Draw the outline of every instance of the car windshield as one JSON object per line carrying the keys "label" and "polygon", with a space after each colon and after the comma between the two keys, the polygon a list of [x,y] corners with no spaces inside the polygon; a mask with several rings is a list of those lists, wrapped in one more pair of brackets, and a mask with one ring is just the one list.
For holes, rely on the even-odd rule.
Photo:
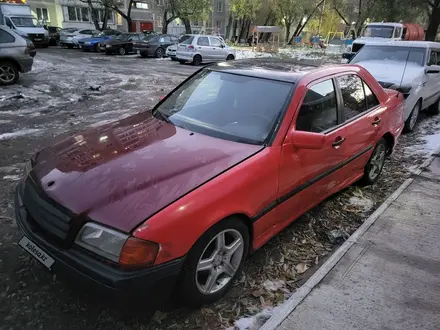
{"label": "car windshield", "polygon": [[389,46],[369,45],[365,45],[357,54],[350,63],[353,64],[361,62],[372,61],[394,61],[414,63],[418,65],[423,66],[424,63],[425,49],[423,48],[406,47],[398,46]]}
{"label": "car windshield", "polygon": [[158,118],[178,126],[198,133],[238,142],[261,145],[265,143],[279,123],[293,88],[293,84],[277,81],[208,70],[203,70],[177,89],[153,110],[153,114]]}
{"label": "car windshield", "polygon": [[37,19],[28,17],[11,17],[12,22],[13,22],[16,27],[39,27],[41,26]]}
{"label": "car windshield", "polygon": [[393,34],[394,28],[393,26],[373,25],[368,25],[365,29],[363,35],[365,37],[373,37],[388,38],[392,38]]}
{"label": "car windshield", "polygon": [[127,40],[133,35],[129,34],[121,34],[117,36],[113,39],[120,40]]}
{"label": "car windshield", "polygon": [[179,38],[179,43],[182,43],[186,40],[192,37],[189,35],[184,35]]}

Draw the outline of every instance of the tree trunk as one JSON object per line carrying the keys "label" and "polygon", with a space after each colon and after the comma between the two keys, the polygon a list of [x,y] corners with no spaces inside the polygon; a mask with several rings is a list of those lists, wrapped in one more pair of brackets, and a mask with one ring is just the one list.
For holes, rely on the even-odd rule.
{"label": "tree trunk", "polygon": [[225,40],[229,40],[231,27],[232,27],[233,19],[232,15],[231,14],[230,12],[228,16],[228,21],[225,33]]}
{"label": "tree trunk", "polygon": [[244,37],[244,34],[246,29],[247,19],[242,19],[241,22],[240,32],[238,40],[237,39],[236,43],[241,41]]}
{"label": "tree trunk", "polygon": [[438,31],[440,24],[440,8],[432,8],[431,12],[429,14],[428,26],[426,32],[425,39],[428,41],[435,41]]}
{"label": "tree trunk", "polygon": [[116,6],[115,5],[111,8],[115,11],[125,19],[127,23],[127,27],[129,32],[132,32],[133,28],[132,28],[131,9],[133,0],[130,0],[129,4],[129,8],[127,12],[128,13],[125,13],[120,9]]}
{"label": "tree trunk", "polygon": [[300,35],[305,27],[308,23],[316,11],[325,1],[326,0],[321,0],[315,7],[307,17],[303,25],[302,22],[302,18],[300,18],[300,20],[296,29],[294,33],[289,41],[289,44],[292,44],[295,37]]}
{"label": "tree trunk", "polygon": [[192,34],[191,26],[190,24],[190,20],[187,18],[182,19],[183,22],[185,27],[185,33],[188,34]]}
{"label": "tree trunk", "polygon": [[99,22],[99,17],[98,17],[96,9],[93,7],[92,0],[87,0],[87,2],[91,15],[92,20],[96,30],[101,30],[101,28]]}
{"label": "tree trunk", "polygon": [[291,25],[292,24],[291,20],[285,20],[285,30],[286,28],[285,35],[285,43],[287,44],[289,41]]}
{"label": "tree trunk", "polygon": [[109,12],[107,8],[104,8],[104,15],[102,24],[102,28],[103,30],[107,28],[108,16]]}
{"label": "tree trunk", "polygon": [[[296,28],[292,36],[292,39],[291,40],[295,37],[299,35],[299,31],[302,25],[302,17],[300,17],[300,19]],[[291,43],[291,41],[288,42]]]}
{"label": "tree trunk", "polygon": [[236,41],[237,33],[238,20],[236,19],[234,19],[232,31],[232,40],[235,42]]}
{"label": "tree trunk", "polygon": [[169,23],[167,19],[167,12],[168,14],[167,10],[164,10],[163,14],[162,25],[162,34],[167,34],[168,27]]}
{"label": "tree trunk", "polygon": [[343,20],[346,25],[351,27],[351,25],[347,20],[336,7],[332,8],[335,10],[339,17]]}
{"label": "tree trunk", "polygon": [[246,37],[248,38],[250,34],[250,30],[251,24],[252,23],[251,20],[248,20],[246,30]]}

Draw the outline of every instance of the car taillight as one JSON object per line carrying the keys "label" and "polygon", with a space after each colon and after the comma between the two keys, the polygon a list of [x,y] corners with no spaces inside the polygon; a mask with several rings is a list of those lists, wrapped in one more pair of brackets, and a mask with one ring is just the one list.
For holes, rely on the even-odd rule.
{"label": "car taillight", "polygon": [[190,45],[186,48],[193,50],[194,48],[194,46],[192,45]]}

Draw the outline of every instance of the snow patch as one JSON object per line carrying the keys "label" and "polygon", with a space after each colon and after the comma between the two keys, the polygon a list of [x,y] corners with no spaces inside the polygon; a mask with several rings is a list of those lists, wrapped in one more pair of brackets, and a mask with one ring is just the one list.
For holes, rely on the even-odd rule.
{"label": "snow patch", "polygon": [[277,313],[281,308],[281,306],[277,306],[277,307],[265,309],[253,316],[244,317],[239,319],[234,322],[234,326],[227,329],[228,330],[257,330],[261,328],[264,324],[272,315]]}
{"label": "snow patch", "polygon": [[2,177],[4,178],[2,179],[6,180],[15,181],[19,181],[21,178],[21,176],[17,175],[7,175]]}
{"label": "snow patch", "polygon": [[23,136],[35,133],[41,130],[39,129],[23,129],[21,130],[17,130],[12,132],[1,134],[0,135],[0,140],[5,140],[21,136]]}
{"label": "snow patch", "polygon": [[354,206],[361,209],[364,213],[365,212],[369,210],[374,206],[374,202],[370,199],[364,196],[360,197],[356,196],[353,196],[349,198],[349,203]]}

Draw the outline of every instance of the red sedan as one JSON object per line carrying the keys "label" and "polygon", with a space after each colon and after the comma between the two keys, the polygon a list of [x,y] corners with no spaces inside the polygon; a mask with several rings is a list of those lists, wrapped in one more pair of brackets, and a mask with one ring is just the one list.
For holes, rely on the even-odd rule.
{"label": "red sedan", "polygon": [[165,299],[174,291],[188,304],[199,305],[217,300],[229,289],[243,266],[245,258],[301,215],[331,195],[357,181],[372,185],[380,175],[386,156],[390,155],[403,128],[403,95],[393,90],[384,90],[364,68],[351,65],[316,67],[276,60],[262,59],[221,63],[199,70],[158,103],[154,109],[61,141],[37,153],[30,163],[26,177],[18,186],[15,203],[18,224],[24,235],[19,244],[48,268],[122,294],[140,294],[148,300]]}

